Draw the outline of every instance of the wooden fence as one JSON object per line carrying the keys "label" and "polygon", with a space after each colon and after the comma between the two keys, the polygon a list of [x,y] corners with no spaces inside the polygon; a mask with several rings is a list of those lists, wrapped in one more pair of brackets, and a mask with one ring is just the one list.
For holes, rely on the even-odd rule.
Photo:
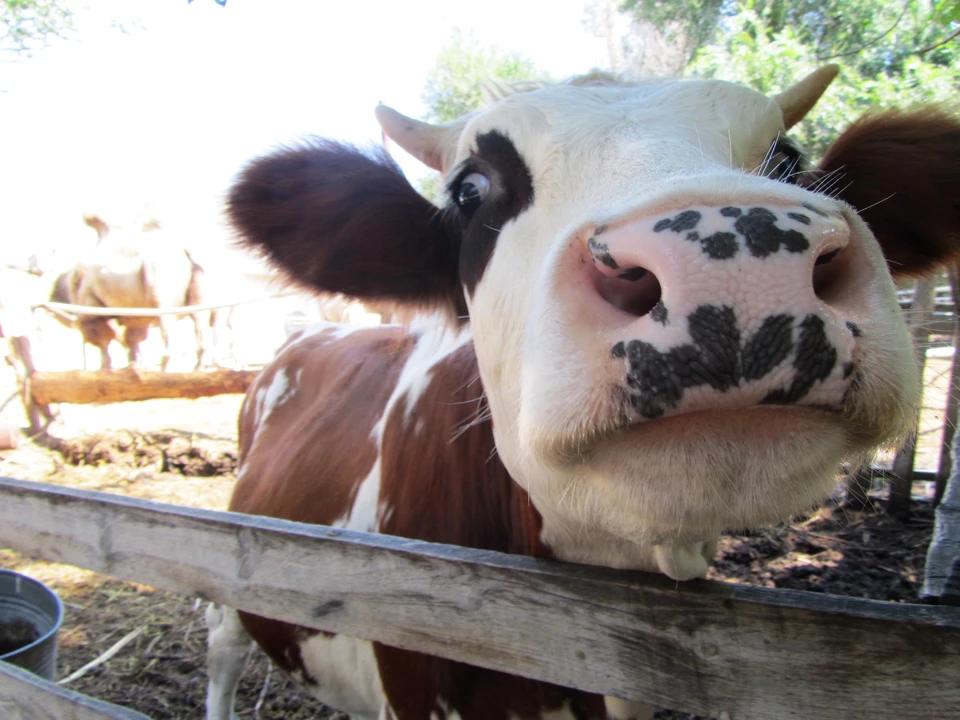
{"label": "wooden fence", "polygon": [[[0,479],[0,545],[43,559],[70,564],[174,592],[200,596],[258,614],[582,689],[705,715],[726,711],[734,719],[960,718],[960,608],[890,603],[702,581],[678,584],[660,576],[557,563],[269,519],[191,509],[16,480]],[[158,397],[190,397],[246,390],[256,372],[160,373],[137,371],[42,373],[32,366],[28,352],[22,369],[28,399],[37,409],[54,402],[97,402]],[[102,718],[144,718],[135,712],[102,704],[0,665],[0,717]],[[957,313],[944,287],[901,298],[920,320],[921,341],[938,334],[954,336]],[[945,418],[948,429],[955,423],[956,406]]]}
{"label": "wooden fence", "polygon": [[[60,403],[100,403],[165,398],[193,398],[245,392],[257,374],[257,370],[234,370],[219,368],[207,371],[171,373],[128,368],[120,370],[45,372],[37,367],[33,358],[30,338],[26,336],[11,336],[8,345],[9,356],[17,377],[18,389],[29,423],[31,434],[40,433],[54,417],[49,405]],[[224,303],[158,309],[138,308],[110,308],[90,307],[51,302],[44,303],[32,309],[45,309],[71,322],[76,322],[78,315],[117,317],[156,317],[172,314],[180,315],[204,310],[219,309],[289,297],[291,293],[281,293],[272,296]]]}
{"label": "wooden fence", "polygon": [[676,583],[663,576],[560,563],[251,516],[193,509],[18,480],[0,479],[0,545],[46,560],[65,563],[174,592],[193,595],[280,620],[406,648],[562,685],[705,715],[724,711],[736,720],[816,720],[960,718],[960,607],[901,604],[704,581]]}

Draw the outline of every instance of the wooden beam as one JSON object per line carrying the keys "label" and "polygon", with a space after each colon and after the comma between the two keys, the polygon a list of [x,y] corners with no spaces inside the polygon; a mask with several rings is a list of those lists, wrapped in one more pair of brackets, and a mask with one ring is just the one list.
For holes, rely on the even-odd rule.
{"label": "wooden beam", "polygon": [[258,517],[186,508],[93,492],[3,478],[0,482],[0,547],[185,594],[198,595],[257,614],[595,692],[705,715],[725,711],[738,720],[845,720],[852,717],[899,720],[960,717],[956,680],[960,675],[960,608],[901,604],[703,581],[677,583],[663,576],[546,561]]}
{"label": "wooden beam", "polygon": [[258,374],[258,370],[235,370],[223,369],[178,373],[172,373],[125,368],[118,370],[47,372],[35,372],[30,377],[30,388],[34,402],[39,404],[111,402],[165,398],[194,398],[233,393],[244,393]]}
{"label": "wooden beam", "polygon": [[146,716],[132,710],[94,699],[80,693],[60,687],[11,664],[0,662],[0,717],[8,720],[150,720]]}

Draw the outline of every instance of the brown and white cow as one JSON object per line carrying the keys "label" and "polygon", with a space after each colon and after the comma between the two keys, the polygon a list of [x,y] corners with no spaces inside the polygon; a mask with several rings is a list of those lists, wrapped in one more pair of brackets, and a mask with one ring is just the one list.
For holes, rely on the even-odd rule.
{"label": "brown and white cow", "polygon": [[[205,272],[203,267],[155,221],[146,222],[141,231],[127,232],[113,230],[99,215],[84,216],[84,222],[98,233],[98,243],[89,255],[56,278],[49,299],[56,302],[100,308],[173,308],[201,304],[204,299]],[[170,332],[177,317],[173,315],[154,317],[126,317],[80,316],[75,324],[57,314],[63,324],[79,329],[85,342],[99,348],[101,356],[101,369],[110,369],[112,364],[108,349],[111,341],[120,340],[115,326],[123,327],[122,344],[127,348],[129,364],[136,367],[140,361],[140,345],[147,337],[150,327],[157,326],[160,330],[164,351],[160,368],[165,369],[170,357]],[[196,369],[205,364],[212,350],[212,328],[217,316],[213,310],[191,313],[197,346]]]}
{"label": "brown and white cow", "polygon": [[[446,176],[450,200],[442,212],[418,195],[387,158],[321,139],[278,152],[247,166],[229,197],[229,217],[247,242],[302,284],[366,300],[432,307],[439,312],[404,329],[319,326],[292,337],[249,391],[240,418],[241,464],[231,510],[471,547],[663,573],[680,581],[705,575],[720,532],[772,523],[813,506],[833,489],[836,468],[904,435],[915,421],[919,381],[890,274],[922,274],[952,255],[959,226],[960,123],[941,110],[880,114],[859,122],[841,137],[814,170],[785,134],[812,107],[836,73],[828,66],[775,98],[720,81],[651,81],[621,85],[597,76],[505,96],[486,109],[447,126],[431,127],[381,106],[376,112],[388,136]],[[367,719],[640,718],[649,708],[211,606],[209,718],[228,719],[249,635],[282,667],[330,705]],[[838,193],[821,193],[834,172]]]}

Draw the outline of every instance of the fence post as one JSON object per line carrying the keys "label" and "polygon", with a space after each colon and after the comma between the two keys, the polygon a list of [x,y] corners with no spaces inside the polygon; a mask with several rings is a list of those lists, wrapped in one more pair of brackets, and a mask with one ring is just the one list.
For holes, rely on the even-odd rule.
{"label": "fence post", "polygon": [[949,379],[947,403],[944,415],[940,457],[935,483],[934,503],[938,506],[943,497],[952,466],[952,442],[955,434],[960,410],[960,371],[958,367],[960,347],[960,266],[955,264],[948,270],[948,275],[952,298],[954,332],[953,337],[954,352]]}
{"label": "fence post", "polygon": [[14,336],[9,338],[10,359],[14,369],[20,394],[29,422],[31,435],[42,432],[53,419],[53,414],[48,405],[34,402],[31,387],[31,377],[35,371],[35,366],[32,358],[30,340],[25,336]]}
{"label": "fence post", "polygon": [[[947,483],[944,496],[936,511],[934,532],[927,554],[924,585],[921,593],[921,597],[941,599],[946,595],[954,596],[953,602],[957,602],[956,590],[948,590],[948,580],[952,578],[954,585],[960,578],[956,576],[957,562],[960,558],[960,477],[960,464],[955,464]],[[960,432],[954,435],[952,446],[955,458],[960,452]]]}
{"label": "fence post", "polygon": [[[909,506],[913,476],[913,466],[916,450],[917,434],[913,433],[897,452],[894,460],[889,488],[887,514],[900,520],[909,519]],[[917,364],[922,376],[925,365],[927,347],[929,340],[929,322],[934,299],[936,279],[921,279],[916,281],[915,290],[908,321]]]}

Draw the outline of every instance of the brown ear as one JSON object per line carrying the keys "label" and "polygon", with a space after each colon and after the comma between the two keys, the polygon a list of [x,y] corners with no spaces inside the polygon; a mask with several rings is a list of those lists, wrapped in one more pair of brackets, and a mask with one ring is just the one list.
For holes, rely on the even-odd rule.
{"label": "brown ear", "polygon": [[459,236],[444,220],[438,208],[418,194],[384,152],[367,155],[348,145],[317,139],[301,146],[282,150],[257,160],[244,169],[229,195],[227,213],[246,245],[258,249],[296,282],[316,289],[368,300],[387,300],[410,305],[438,306],[462,316],[466,312],[457,273]]}
{"label": "brown ear", "polygon": [[837,196],[855,207],[874,232],[884,251],[891,273],[896,277],[924,275],[934,272],[947,263],[960,259],[960,122],[955,115],[942,108],[933,107],[915,111],[890,111],[869,114],[858,120],[832,144],[820,165],[818,176],[835,171],[840,176],[829,184],[841,188]]}

